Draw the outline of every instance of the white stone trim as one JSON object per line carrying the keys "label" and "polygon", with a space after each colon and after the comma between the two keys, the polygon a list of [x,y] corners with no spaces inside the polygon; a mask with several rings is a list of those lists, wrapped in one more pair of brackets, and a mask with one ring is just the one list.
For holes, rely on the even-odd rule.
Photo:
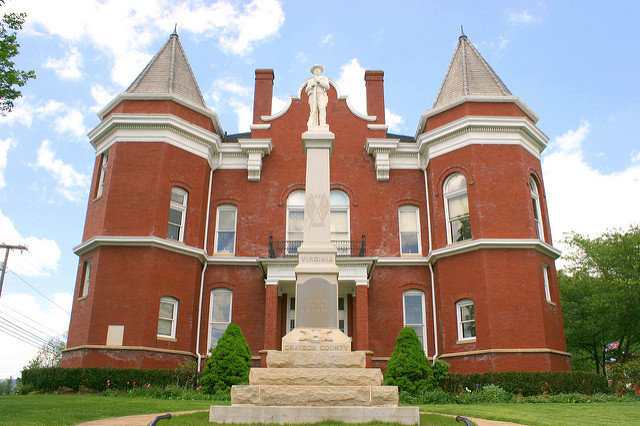
{"label": "white stone trim", "polygon": [[389,173],[391,165],[390,162],[390,155],[395,152],[399,144],[400,139],[368,138],[366,139],[365,148],[368,154],[373,155],[375,159],[376,175],[378,181],[389,181]]}
{"label": "white stone trim", "polygon": [[170,114],[126,114],[116,113],[109,116],[88,134],[91,143],[98,155],[105,153],[115,142],[160,142],[170,144],[207,160],[210,166],[213,167],[214,157],[220,152],[221,139],[219,135],[206,130],[187,121]]}
{"label": "white stone trim", "polygon": [[389,127],[389,125],[385,124],[368,124],[367,126],[369,130],[383,130],[387,131]]}
{"label": "white stone trim", "polygon": [[486,249],[531,249],[536,250],[555,259],[561,256],[561,251],[541,240],[537,239],[487,239],[481,239],[469,240],[459,243],[449,245],[443,248],[432,250],[425,260],[430,263],[435,263],[438,259],[477,250]]}
{"label": "white stone trim", "polygon": [[485,117],[467,116],[418,136],[416,142],[419,152],[428,159],[443,155],[470,145],[520,145],[538,159],[542,158],[541,154],[547,145],[548,139],[537,127],[524,117]]}
{"label": "white stone trim", "polygon": [[117,350],[140,351],[145,351],[152,352],[173,354],[191,356],[195,358],[198,357],[194,353],[186,351],[179,350],[165,349],[153,347],[139,346],[118,346],[96,345],[81,345],[78,346],[62,349],[62,352],[71,352],[81,350],[106,350],[110,351]]}
{"label": "white stone trim", "polygon": [[251,130],[268,130],[271,126],[271,124],[251,124],[250,127]]}
{"label": "white stone trim", "polygon": [[218,117],[216,113],[210,109],[196,104],[189,100],[177,95],[158,93],[129,93],[125,92],[119,94],[113,99],[103,108],[98,113],[98,117],[103,121],[107,113],[124,100],[166,100],[173,101],[186,107],[202,114],[210,118],[218,135],[222,136],[224,133]]}
{"label": "white stone trim", "polygon": [[534,353],[547,353],[565,356],[571,356],[570,353],[558,350],[547,348],[506,348],[504,349],[491,349],[457,352],[448,353],[438,356],[438,358],[448,358],[491,354]]}
{"label": "white stone trim", "polygon": [[533,120],[534,124],[538,122],[539,116],[527,105],[518,97],[514,96],[496,96],[474,95],[469,95],[459,98],[455,101],[447,105],[435,109],[431,109],[422,114],[420,118],[417,130],[415,135],[416,139],[422,133],[428,118],[429,118],[467,102],[486,103],[513,103],[518,107]]}
{"label": "white stone trim", "polygon": [[77,246],[73,249],[75,254],[80,256],[100,246],[117,246],[138,247],[145,246],[159,248],[186,255],[199,258],[204,261],[205,257],[205,253],[203,249],[186,245],[175,240],[165,239],[153,236],[95,236]]}

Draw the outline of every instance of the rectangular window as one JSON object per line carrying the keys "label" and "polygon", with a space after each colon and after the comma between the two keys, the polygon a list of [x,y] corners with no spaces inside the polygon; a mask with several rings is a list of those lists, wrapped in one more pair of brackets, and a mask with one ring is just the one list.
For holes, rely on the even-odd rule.
{"label": "rectangular window", "polygon": [[222,254],[235,254],[235,241],[236,231],[237,207],[230,205],[222,205],[218,207],[217,214],[217,220],[215,242],[215,253]]}
{"label": "rectangular window", "polygon": [[469,299],[458,301],[456,305],[457,310],[458,332],[458,341],[475,340],[476,334],[475,318],[474,305],[473,301]]}
{"label": "rectangular window", "polygon": [[287,333],[291,331],[295,328],[295,297],[289,297],[289,298],[287,314]]}
{"label": "rectangular window", "polygon": [[232,299],[233,294],[231,290],[220,288],[222,289],[216,289],[211,292],[209,331],[209,348],[216,348],[218,341],[223,335],[231,321],[232,307]]}
{"label": "rectangular window", "polygon": [[188,193],[184,190],[177,187],[172,188],[167,232],[167,238],[182,242],[184,238],[184,230],[186,217]]}
{"label": "rectangular window", "polygon": [[162,297],[160,303],[158,326],[158,331],[157,333],[158,337],[164,337],[175,338],[176,334],[177,313],[178,303],[176,299],[169,297]]}
{"label": "rectangular window", "polygon": [[543,269],[542,267],[543,273],[543,282],[546,300],[551,303],[550,289],[549,280],[549,273],[548,275],[549,266],[543,264]]}
{"label": "rectangular window", "polygon": [[419,209],[414,206],[401,206],[398,211],[399,217],[400,242],[401,254],[420,254],[421,250],[420,237],[419,214]]}
{"label": "rectangular window", "polygon": [[426,340],[424,298],[424,293],[417,290],[403,292],[403,322],[405,327],[410,327],[414,329],[423,348],[426,353],[426,346],[425,344]]}
{"label": "rectangular window", "polygon": [[82,285],[80,293],[80,297],[87,297],[89,289],[90,283],[90,275],[91,271],[92,259],[89,259],[84,262],[82,276]]}
{"label": "rectangular window", "polygon": [[108,160],[109,155],[107,150],[107,152],[103,153],[101,157],[100,164],[100,169],[98,175],[98,181],[96,187],[96,194],[95,198],[98,198],[102,196],[103,192],[105,178]]}

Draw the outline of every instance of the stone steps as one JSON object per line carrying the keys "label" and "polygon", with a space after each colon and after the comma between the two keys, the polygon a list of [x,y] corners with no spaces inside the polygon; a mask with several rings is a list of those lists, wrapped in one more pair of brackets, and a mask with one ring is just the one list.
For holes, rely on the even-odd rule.
{"label": "stone steps", "polygon": [[279,351],[271,350],[267,352],[267,368],[366,368],[366,353],[362,351]]}
{"label": "stone steps", "polygon": [[382,386],[383,376],[380,369],[352,368],[252,368],[249,377],[249,381],[250,385],[273,385],[304,386]]}
{"label": "stone steps", "polygon": [[290,386],[286,385],[272,386],[246,385],[239,386],[232,386],[231,397],[231,405],[280,406],[378,406],[397,407],[398,397],[397,387],[393,386]]}

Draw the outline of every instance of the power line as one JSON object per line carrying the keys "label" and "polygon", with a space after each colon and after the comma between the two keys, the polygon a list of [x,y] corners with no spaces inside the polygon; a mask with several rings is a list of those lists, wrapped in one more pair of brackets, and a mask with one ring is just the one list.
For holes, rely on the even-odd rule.
{"label": "power line", "polygon": [[[48,330],[52,333],[56,335],[61,334],[57,331],[52,329],[47,326],[36,321],[19,312],[7,305],[1,302],[0,303],[0,307],[8,309],[35,324]],[[9,316],[17,321],[21,321],[13,317]],[[27,323],[22,322],[25,324]],[[35,330],[35,327],[31,327],[34,328]]]}
{"label": "power line", "polygon": [[50,299],[45,295],[30,284],[16,273],[11,270],[9,271],[13,274],[30,287],[54,305],[70,316],[70,312],[60,306]]}
{"label": "power line", "polygon": [[[28,328],[32,333],[34,332],[44,336],[48,339],[51,335],[43,330],[36,327],[20,319],[10,315],[8,313],[0,311],[0,318],[4,316],[5,320],[12,320],[18,323],[20,326]],[[53,334],[58,334],[57,332]]]}
{"label": "power line", "polygon": [[20,334],[24,337],[28,338],[35,342],[39,343],[41,345],[48,345],[48,341],[41,337],[36,335],[33,333],[21,327],[1,316],[0,317],[0,323],[6,327],[11,327],[13,331]]}
{"label": "power line", "polygon": [[0,326],[0,331],[4,332],[6,334],[34,347],[39,348],[40,346],[24,338],[10,330],[5,328],[1,323]]}

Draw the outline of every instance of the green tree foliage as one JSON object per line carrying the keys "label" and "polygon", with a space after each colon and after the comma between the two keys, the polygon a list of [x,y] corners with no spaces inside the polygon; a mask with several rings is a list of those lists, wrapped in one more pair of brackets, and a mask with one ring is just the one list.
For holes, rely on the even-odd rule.
{"label": "green tree foliage", "polygon": [[50,338],[46,344],[39,348],[38,352],[25,368],[29,369],[34,368],[55,367],[59,367],[60,365],[62,354],[62,350],[66,348],[66,333],[61,336],[55,336]]}
{"label": "green tree foliage", "polygon": [[12,393],[13,385],[13,379],[14,378],[10,377],[9,378],[1,382],[0,383],[0,396],[3,395],[9,395]]}
{"label": "green tree foliage", "polygon": [[413,395],[418,395],[434,387],[434,379],[433,372],[419,340],[413,328],[409,327],[404,327],[398,335],[397,342],[387,366],[383,384],[398,386],[398,391],[405,391]]}
{"label": "green tree foliage", "polygon": [[231,386],[235,385],[248,384],[249,373],[251,366],[251,354],[247,343],[239,326],[234,323],[230,323],[225,332],[218,342],[217,346],[211,351],[211,355],[208,360],[203,370],[200,383],[204,392],[209,393],[214,393],[229,390]]}
{"label": "green tree foliage", "polygon": [[635,226],[625,232],[617,231],[610,231],[595,238],[589,238],[574,233],[567,241],[572,250],[568,256],[569,265],[568,274],[559,273],[559,285],[562,302],[567,344],[570,351],[588,357],[595,365],[596,371],[604,374],[607,357],[622,363],[629,361],[631,354],[640,348],[640,267],[640,227]]}
{"label": "green tree foliage", "polygon": [[[4,15],[0,23],[0,115],[5,115],[10,112],[13,107],[13,101],[21,96],[21,92],[17,89],[23,87],[28,80],[36,77],[34,70],[26,71],[20,70],[15,68],[15,64],[12,60],[18,53],[17,31],[22,28],[26,14],[22,13],[10,13]],[[3,0],[0,5],[4,3]]]}

